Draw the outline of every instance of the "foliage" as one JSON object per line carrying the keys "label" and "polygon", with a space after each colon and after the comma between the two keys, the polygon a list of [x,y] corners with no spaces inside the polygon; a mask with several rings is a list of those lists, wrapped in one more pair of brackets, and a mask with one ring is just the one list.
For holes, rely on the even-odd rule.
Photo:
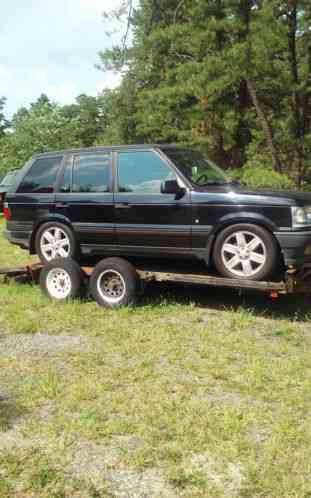
{"label": "foliage", "polygon": [[[122,110],[125,116],[132,115],[133,109],[130,97],[135,94],[136,110],[130,137],[123,133],[123,123],[118,114],[119,108],[115,108],[115,122],[120,136],[131,141],[139,137],[146,141],[184,142],[203,146],[218,163],[225,167],[241,167],[247,163],[250,152],[265,155],[265,164],[277,172],[290,174],[298,183],[302,182],[310,166],[311,144],[311,33],[310,29],[311,3],[305,0],[238,0],[234,2],[230,0],[141,0],[139,8],[132,13],[133,45],[124,51],[121,46],[100,54],[103,67],[119,69],[123,61],[126,72],[116,99],[122,102]],[[126,89],[131,87],[131,95]]]}
{"label": "foliage", "polygon": [[9,122],[8,121],[5,117],[4,113],[4,109],[6,101],[6,99],[4,98],[0,98],[0,139],[5,135],[5,131],[7,130],[9,126]]}
{"label": "foliage", "polygon": [[139,4],[130,0],[124,0],[119,8],[103,16],[110,25],[120,25],[124,32],[119,45],[99,53],[101,70],[121,71],[124,79],[116,90],[106,90],[97,96],[80,95],[73,104],[60,107],[43,95],[27,109],[21,108],[13,118],[10,128],[4,114],[5,99],[0,99],[0,173],[21,164],[35,152],[74,146],[110,145],[118,143],[175,142],[198,146],[223,168],[241,169],[240,176],[258,186],[270,181],[279,186],[289,186],[291,181],[304,188],[310,183],[311,173],[311,4],[309,0],[151,0],[140,0]]}
{"label": "foliage", "polygon": [[43,95],[27,109],[22,107],[14,116],[12,120],[12,130],[1,140],[0,157],[0,172],[20,167],[35,153],[51,150],[58,150],[68,147],[79,146],[81,142],[77,137],[78,127],[78,122],[77,118],[71,118],[64,116],[62,110],[57,104],[51,103],[45,95]]}
{"label": "foliage", "polygon": [[104,100],[101,96],[97,97],[89,96],[82,94],[76,98],[76,103],[69,105],[63,107],[61,111],[64,117],[68,118],[70,120],[75,120],[77,125],[76,138],[81,145],[85,147],[89,147],[93,145],[97,137],[103,132],[106,118],[105,113],[104,104],[105,104]]}
{"label": "foliage", "polygon": [[290,189],[294,187],[294,182],[285,174],[280,173],[272,169],[271,166],[266,167],[261,165],[255,166],[256,165],[251,166],[247,166],[239,169],[231,170],[232,176],[237,179],[242,183],[254,188],[259,187],[270,187],[278,189],[280,188],[285,189]]}

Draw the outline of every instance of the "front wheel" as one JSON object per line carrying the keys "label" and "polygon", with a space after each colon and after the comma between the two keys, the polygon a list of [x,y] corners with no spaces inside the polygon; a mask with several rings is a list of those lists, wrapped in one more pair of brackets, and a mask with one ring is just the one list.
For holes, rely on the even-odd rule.
{"label": "front wheel", "polygon": [[269,277],[277,269],[278,253],[277,243],[271,234],[267,230],[260,226],[249,224],[240,224],[228,227],[219,234],[216,240],[213,253],[213,257],[215,265],[220,274],[226,277],[238,279],[259,280],[263,280]]}

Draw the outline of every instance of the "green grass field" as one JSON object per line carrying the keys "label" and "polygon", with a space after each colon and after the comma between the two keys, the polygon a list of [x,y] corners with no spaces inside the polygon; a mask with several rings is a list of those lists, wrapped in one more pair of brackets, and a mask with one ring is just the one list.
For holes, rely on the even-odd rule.
{"label": "green grass field", "polygon": [[[236,291],[151,284],[136,308],[113,311],[101,309],[91,301],[57,304],[44,297],[37,286],[0,282],[0,498],[78,498],[112,497],[139,498],[210,497],[311,498],[311,310],[308,299],[283,297],[277,303],[257,294],[239,296]],[[11,246],[0,237],[0,267],[29,260],[27,253]]]}

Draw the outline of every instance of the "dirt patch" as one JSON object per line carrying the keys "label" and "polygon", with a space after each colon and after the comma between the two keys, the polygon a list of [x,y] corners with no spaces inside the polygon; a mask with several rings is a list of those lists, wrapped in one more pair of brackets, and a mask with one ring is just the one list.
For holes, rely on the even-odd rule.
{"label": "dirt patch", "polygon": [[242,465],[238,462],[234,463],[230,462],[226,462],[221,459],[213,458],[209,453],[201,453],[199,454],[193,454],[191,458],[188,461],[184,462],[184,466],[188,471],[199,471],[206,476],[207,481],[211,482],[221,492],[222,496],[232,498],[239,495],[244,479],[242,471]]}
{"label": "dirt patch", "polygon": [[151,469],[141,473],[136,473],[124,470],[111,473],[107,481],[111,492],[117,498],[175,498],[176,496],[170,488],[166,484],[160,473],[155,469]]}
{"label": "dirt patch", "polygon": [[0,336],[0,355],[5,356],[13,356],[23,354],[55,354],[64,352],[88,352],[91,348],[90,341],[81,336],[56,336],[44,334],[36,334],[32,335],[22,334],[16,335],[8,335]]}
{"label": "dirt patch", "polygon": [[134,472],[124,467],[120,461],[120,445],[128,444],[132,445],[141,444],[140,440],[131,436],[122,436],[122,439],[118,438],[114,438],[111,446],[98,445],[90,442],[80,442],[77,446],[72,459],[71,470],[71,475],[90,482],[97,490],[108,489],[112,495],[117,498],[175,498],[175,495],[163,478],[159,471],[155,469],[150,469],[141,473]]}

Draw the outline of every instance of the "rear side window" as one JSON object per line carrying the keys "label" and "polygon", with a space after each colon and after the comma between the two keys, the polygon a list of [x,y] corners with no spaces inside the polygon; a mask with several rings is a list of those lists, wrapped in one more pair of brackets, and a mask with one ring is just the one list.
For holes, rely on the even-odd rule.
{"label": "rear side window", "polygon": [[72,190],[73,192],[88,193],[102,193],[109,192],[110,176],[110,156],[109,152],[104,154],[91,154],[76,156],[74,160],[73,175],[73,181]]}
{"label": "rear side window", "polygon": [[52,193],[54,190],[54,186],[56,181],[56,177],[62,160],[62,155],[57,157],[50,158],[43,158],[37,159],[34,163],[31,168],[23,179],[17,191],[19,193]]}

